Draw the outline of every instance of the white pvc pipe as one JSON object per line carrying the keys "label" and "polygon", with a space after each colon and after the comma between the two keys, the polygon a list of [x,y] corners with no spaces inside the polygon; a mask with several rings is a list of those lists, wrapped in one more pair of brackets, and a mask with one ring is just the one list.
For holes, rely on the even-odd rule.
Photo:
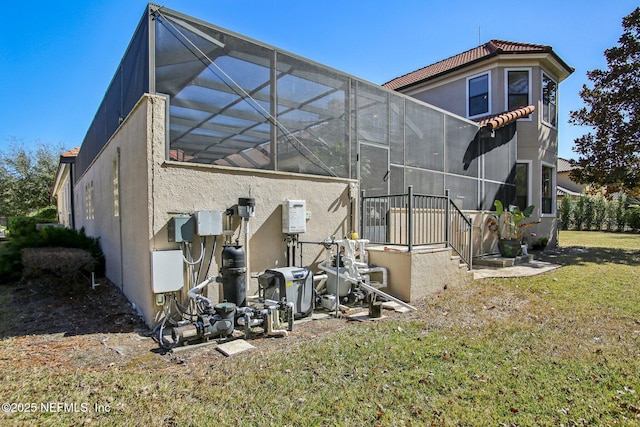
{"label": "white pvc pipe", "polygon": [[210,283],[214,281],[215,281],[215,277],[211,276],[190,290],[189,290],[187,294],[189,298],[198,299],[199,297],[204,298],[203,296],[195,292],[199,292],[206,286]]}

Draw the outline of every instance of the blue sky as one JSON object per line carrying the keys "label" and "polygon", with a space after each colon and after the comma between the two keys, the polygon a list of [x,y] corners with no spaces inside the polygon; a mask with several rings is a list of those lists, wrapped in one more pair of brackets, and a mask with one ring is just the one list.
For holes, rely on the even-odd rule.
{"label": "blue sky", "polygon": [[[560,157],[576,158],[571,149],[573,140],[586,131],[567,123],[569,111],[583,106],[578,91],[587,82],[586,71],[607,66],[602,52],[616,44],[622,32],[621,20],[638,6],[637,1],[619,0],[605,2],[589,0],[578,2],[568,0],[491,3],[466,0],[432,1],[405,0],[388,1],[370,0],[366,2],[325,0],[321,2],[280,0],[276,1],[239,0],[165,0],[157,3],[216,25],[292,52],[378,84],[474,47],[491,39],[500,39],[550,45],[576,72],[560,85],[559,100]],[[3,22],[0,26],[0,151],[5,151],[14,139],[28,145],[38,142],[55,147],[73,148],[81,143],[147,3],[141,0],[65,0],[56,2],[35,0],[23,2],[3,2]]]}

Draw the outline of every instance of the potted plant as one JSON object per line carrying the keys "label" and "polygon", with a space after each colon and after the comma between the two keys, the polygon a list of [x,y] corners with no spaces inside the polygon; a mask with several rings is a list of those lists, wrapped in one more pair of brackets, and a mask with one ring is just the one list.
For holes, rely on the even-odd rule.
{"label": "potted plant", "polygon": [[509,258],[515,258],[520,252],[525,229],[534,225],[540,222],[524,222],[525,219],[530,217],[535,209],[534,204],[521,211],[518,206],[510,205],[505,209],[501,201],[497,199],[494,203],[496,210],[487,221],[489,230],[498,235],[498,246],[501,256]]}

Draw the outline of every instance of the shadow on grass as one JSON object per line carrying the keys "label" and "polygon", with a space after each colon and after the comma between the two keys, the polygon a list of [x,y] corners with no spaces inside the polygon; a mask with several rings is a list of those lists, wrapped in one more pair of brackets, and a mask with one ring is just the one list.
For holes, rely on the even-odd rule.
{"label": "shadow on grass", "polygon": [[611,248],[589,247],[570,246],[568,247],[562,247],[557,249],[536,254],[536,258],[541,260],[566,266],[573,265],[582,265],[590,263],[594,263],[601,264],[608,263],[632,266],[640,266],[640,250],[627,250]]}
{"label": "shadow on grass", "polygon": [[0,339],[17,336],[51,334],[61,334],[68,336],[101,333],[118,333],[137,332],[144,334],[147,329],[144,323],[117,287],[107,282],[93,289],[88,282],[73,286],[63,285],[53,280],[42,279],[37,281],[22,282],[0,285]]}

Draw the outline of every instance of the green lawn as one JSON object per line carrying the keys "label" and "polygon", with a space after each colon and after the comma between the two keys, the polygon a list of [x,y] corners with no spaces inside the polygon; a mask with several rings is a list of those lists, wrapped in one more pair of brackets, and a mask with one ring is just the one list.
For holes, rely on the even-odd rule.
{"label": "green lawn", "polygon": [[420,312],[377,323],[355,323],[349,328],[295,345],[264,351],[258,349],[217,363],[204,358],[200,363],[151,365],[134,363],[120,369],[70,368],[12,368],[11,357],[0,342],[0,399],[4,402],[40,402],[44,400],[68,402],[109,402],[110,412],[0,414],[0,423],[32,425],[132,425],[163,426],[241,425],[448,426],[525,426],[640,425],[640,235],[565,231],[560,234],[561,245],[577,247],[550,258],[564,267],[535,277],[511,279],[487,279],[459,288],[449,290],[420,304]]}

